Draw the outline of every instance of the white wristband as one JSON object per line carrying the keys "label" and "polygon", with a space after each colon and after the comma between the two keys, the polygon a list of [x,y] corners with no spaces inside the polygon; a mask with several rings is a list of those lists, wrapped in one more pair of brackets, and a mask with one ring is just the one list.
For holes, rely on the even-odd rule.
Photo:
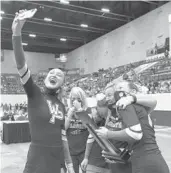
{"label": "white wristband", "polygon": [[73,163],[68,163],[70,164],[66,164],[66,166],[69,170],[69,168],[73,168]]}

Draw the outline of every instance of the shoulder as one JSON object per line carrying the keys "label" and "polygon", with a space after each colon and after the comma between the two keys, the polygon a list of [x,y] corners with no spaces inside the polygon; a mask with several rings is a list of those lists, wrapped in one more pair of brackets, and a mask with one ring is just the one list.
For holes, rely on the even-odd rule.
{"label": "shoulder", "polygon": [[132,105],[134,108],[136,112],[142,112],[147,113],[146,108],[145,106],[137,104],[132,104]]}

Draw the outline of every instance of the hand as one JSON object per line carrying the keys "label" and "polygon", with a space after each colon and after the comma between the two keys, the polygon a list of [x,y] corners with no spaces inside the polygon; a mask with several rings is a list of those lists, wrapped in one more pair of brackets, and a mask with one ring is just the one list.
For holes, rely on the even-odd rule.
{"label": "hand", "polygon": [[116,104],[116,106],[120,108],[121,109],[125,109],[126,107],[134,102],[134,97],[132,96],[125,96],[127,97],[123,97],[118,100]]}
{"label": "hand", "polygon": [[82,110],[81,102],[77,101],[79,100],[74,100],[73,105],[75,107],[76,111],[78,111]]}
{"label": "hand", "polygon": [[111,153],[107,151],[103,150],[102,153],[103,158],[104,157],[110,155],[111,155]]}
{"label": "hand", "polygon": [[67,115],[69,116],[66,116],[70,119],[72,119],[73,116],[75,111],[75,107],[71,107],[68,111]]}
{"label": "hand", "polygon": [[108,129],[105,127],[100,127],[99,129],[95,130],[98,136],[106,139],[108,138],[107,133],[108,133]]}
{"label": "hand", "polygon": [[113,160],[117,157],[119,157],[119,155],[118,154],[114,155],[110,153],[112,152],[108,152],[103,150],[102,153],[102,157],[104,157],[104,158]]}
{"label": "hand", "polygon": [[73,164],[69,164],[65,166],[67,167],[67,173],[75,173],[73,166]]}
{"label": "hand", "polygon": [[118,163],[114,160],[105,158],[105,162],[111,164]]}
{"label": "hand", "polygon": [[21,19],[23,20],[20,19],[21,15],[22,15],[28,10],[19,10],[21,11],[17,12],[12,24],[12,29],[13,35],[18,36],[22,35],[21,34],[21,31],[26,20],[27,19]]}
{"label": "hand", "polygon": [[83,171],[87,171],[86,170],[88,163],[88,159],[84,158],[84,159],[81,164],[81,168]]}

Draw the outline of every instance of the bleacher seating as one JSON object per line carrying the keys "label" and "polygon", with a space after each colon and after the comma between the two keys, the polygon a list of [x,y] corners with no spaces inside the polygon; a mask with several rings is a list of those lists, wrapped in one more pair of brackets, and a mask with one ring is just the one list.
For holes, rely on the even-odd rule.
{"label": "bleacher seating", "polygon": [[[103,91],[104,87],[110,82],[112,82],[120,78],[122,79],[124,74],[127,74],[129,78],[130,75],[136,75],[136,76],[134,80],[137,80],[133,82],[139,82],[141,86],[142,84],[149,88],[149,92],[151,88],[152,89],[148,84],[158,82],[169,81],[171,80],[171,59],[164,58],[162,59],[154,58],[151,60],[145,61],[141,61],[113,68],[105,69],[107,70],[101,69],[99,69],[99,71],[92,74],[85,75],[73,74],[66,75],[65,82],[65,86],[66,93],[69,93],[72,87],[77,86],[78,86],[84,89],[89,96],[93,96],[99,92]],[[24,94],[24,90],[21,83],[18,75],[16,74],[1,74],[1,93],[4,94]],[[37,74],[32,75],[33,79],[41,89],[44,85],[44,80],[46,75],[47,74],[42,72]],[[136,74],[131,74],[133,72]],[[155,85],[154,88],[156,87]]]}

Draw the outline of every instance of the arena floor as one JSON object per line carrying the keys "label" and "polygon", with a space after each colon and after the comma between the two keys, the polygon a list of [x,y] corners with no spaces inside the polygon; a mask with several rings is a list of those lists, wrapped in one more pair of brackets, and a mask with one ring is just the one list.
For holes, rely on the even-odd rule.
{"label": "arena floor", "polygon": [[[12,144],[8,145],[1,143],[1,173],[22,173],[23,168],[26,160],[27,151],[28,149],[29,143]],[[158,127],[160,126],[156,127],[156,131],[157,141],[162,153],[168,164],[171,171],[171,146],[170,148],[171,142],[171,127]]]}

